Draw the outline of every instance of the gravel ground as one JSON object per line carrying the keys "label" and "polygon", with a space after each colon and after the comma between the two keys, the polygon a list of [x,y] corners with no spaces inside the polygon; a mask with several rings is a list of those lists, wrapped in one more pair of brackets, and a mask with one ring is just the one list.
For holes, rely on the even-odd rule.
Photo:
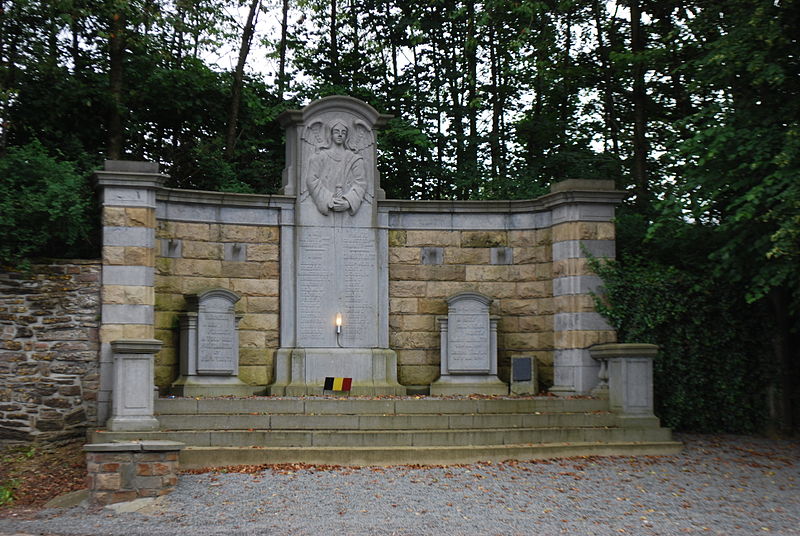
{"label": "gravel ground", "polygon": [[328,533],[350,535],[499,535],[536,534],[613,535],[622,534],[653,535],[711,534],[728,536],[765,534],[800,535],[800,442],[733,436],[675,435],[687,445],[680,455],[665,457],[570,458],[562,460],[442,467],[343,468],[311,469],[277,468],[254,474],[220,474],[182,475],[177,490],[155,506],[139,513],[116,513],[106,509],[75,508],[42,510],[33,519],[0,518],[0,535],[113,535],[128,536],[161,534],[222,535],[315,535]]}

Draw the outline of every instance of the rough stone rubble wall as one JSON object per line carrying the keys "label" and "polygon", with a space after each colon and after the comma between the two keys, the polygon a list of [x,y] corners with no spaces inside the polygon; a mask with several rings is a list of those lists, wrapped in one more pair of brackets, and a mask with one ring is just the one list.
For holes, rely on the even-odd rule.
{"label": "rough stone rubble wall", "polygon": [[84,435],[86,427],[97,425],[96,401],[99,384],[98,366],[101,265],[99,261],[62,261],[36,265],[28,272],[5,269],[0,273],[0,442],[42,440],[51,441]]}

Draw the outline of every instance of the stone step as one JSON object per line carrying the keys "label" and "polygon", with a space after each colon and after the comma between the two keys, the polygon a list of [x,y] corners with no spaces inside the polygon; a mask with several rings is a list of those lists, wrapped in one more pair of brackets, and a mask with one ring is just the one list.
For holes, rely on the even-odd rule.
{"label": "stone step", "polygon": [[139,432],[93,432],[92,442],[104,443],[116,441],[143,440],[162,440],[179,441],[191,446],[206,447],[343,447],[347,446],[367,448],[373,446],[387,447],[496,445],[554,443],[611,442],[662,442],[671,440],[671,431],[665,428],[538,428],[478,430],[474,429],[450,430],[402,430],[348,431],[314,430],[303,431],[279,430],[218,430]]}
{"label": "stone step", "polygon": [[564,412],[576,413],[608,410],[608,400],[585,398],[570,399],[550,397],[487,399],[455,398],[451,399],[433,398],[361,399],[335,398],[289,398],[253,397],[249,398],[160,398],[155,401],[155,411],[157,415],[251,414],[255,413],[274,414],[330,414],[347,415],[370,414],[461,414],[506,413]]}
{"label": "stone step", "polygon": [[378,415],[368,414],[352,415],[314,414],[264,414],[250,415],[244,414],[162,415],[158,417],[162,430],[257,430],[395,430],[472,429],[559,427],[580,427],[617,426],[617,417],[610,413],[546,413],[520,414],[512,413],[455,415],[451,414],[421,414],[411,415],[389,414]]}
{"label": "stone step", "polygon": [[611,456],[666,455],[678,454],[682,443],[671,441],[643,441],[639,442],[604,442],[525,444],[469,446],[351,447],[281,447],[263,448],[241,447],[188,447],[180,453],[181,468],[190,469],[244,465],[295,463],[362,466],[367,465],[431,465],[469,463],[484,461],[498,462],[508,460],[528,460],[583,456]]}

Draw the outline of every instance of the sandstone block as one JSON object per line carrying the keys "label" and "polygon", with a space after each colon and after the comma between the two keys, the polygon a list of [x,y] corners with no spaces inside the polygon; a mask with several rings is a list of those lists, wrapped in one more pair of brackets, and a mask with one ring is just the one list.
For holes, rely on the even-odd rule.
{"label": "sandstone block", "polygon": [[156,228],[156,221],[155,210],[144,207],[129,207],[125,208],[126,226]]}
{"label": "sandstone block", "polygon": [[254,330],[258,331],[273,330],[278,330],[278,315],[274,314],[264,314],[248,313],[242,317],[239,323],[239,330]]}
{"label": "sandstone block", "polygon": [[440,372],[439,366],[425,365],[408,365],[398,367],[398,379],[401,384],[406,385],[426,385],[431,383],[439,376]]}
{"label": "sandstone block", "polygon": [[426,287],[427,283],[422,281],[389,281],[389,297],[424,297],[426,294]]}
{"label": "sandstone block", "polygon": [[[222,262],[217,260],[197,259],[182,259],[174,259],[174,274],[182,276],[215,277],[220,277],[223,275]],[[226,276],[230,275],[226,273]]]}
{"label": "sandstone block", "polygon": [[417,312],[421,314],[429,314],[440,315],[447,314],[447,304],[446,300],[442,299],[424,298],[426,299],[419,299],[417,303]]}
{"label": "sandstone block", "polygon": [[203,241],[209,242],[217,236],[212,237],[211,228],[211,224],[197,223],[171,222],[166,222],[165,231],[167,237],[190,240]]}
{"label": "sandstone block", "polygon": [[251,243],[260,242],[260,228],[256,226],[223,224],[220,227],[220,240],[224,242],[246,242]]}
{"label": "sandstone block", "polygon": [[435,324],[435,315],[417,315],[409,314],[407,315],[402,315],[403,321],[403,327],[404,331],[417,332],[426,332],[439,331]]}
{"label": "sandstone block", "polygon": [[274,244],[250,244],[247,249],[247,261],[254,261],[262,262],[267,261],[272,261],[276,262],[279,261],[279,253],[280,249],[278,245]]}
{"label": "sandstone block", "polygon": [[127,225],[127,219],[124,207],[107,206],[102,208],[102,226],[111,226],[118,227]]}
{"label": "sandstone block", "polygon": [[452,247],[444,248],[444,264],[472,264],[474,265],[489,264],[491,255],[491,249],[482,247],[464,247],[460,248]]}
{"label": "sandstone block", "polygon": [[94,476],[95,486],[97,490],[119,490],[121,487],[121,475],[115,472],[113,473],[99,473]]}
{"label": "sandstone block", "polygon": [[547,246],[523,247],[514,248],[513,257],[516,264],[526,264],[550,262],[552,257],[552,249],[549,245]]}
{"label": "sandstone block", "polygon": [[221,243],[189,240],[184,240],[182,243],[182,257],[188,259],[198,259],[221,260],[223,257],[223,247]]}
{"label": "sandstone block", "polygon": [[460,233],[457,231],[442,231],[410,230],[406,231],[406,246],[438,246],[442,247],[449,246],[459,246],[460,242]]}
{"label": "sandstone block", "polygon": [[389,309],[390,313],[416,313],[418,310],[418,298],[398,298],[390,297],[389,304]]}
{"label": "sandstone block", "polygon": [[262,278],[265,264],[275,264],[275,263],[241,262],[223,261],[221,267],[225,276],[233,278],[258,279]]}
{"label": "sandstone block", "polygon": [[463,231],[461,234],[461,248],[488,248],[508,245],[508,237],[506,231]]}
{"label": "sandstone block", "polygon": [[561,277],[585,275],[594,275],[594,273],[589,265],[589,260],[585,258],[571,258],[552,262],[552,277]]}
{"label": "sandstone block", "polygon": [[389,247],[389,264],[420,264],[420,248],[412,247]]}
{"label": "sandstone block", "polygon": [[212,288],[222,288],[229,289],[231,285],[231,280],[227,278],[221,277],[216,278],[210,277],[180,277],[179,280],[181,284],[182,294],[196,294]]}
{"label": "sandstone block", "polygon": [[279,284],[277,280],[268,280],[241,278],[230,279],[233,291],[241,295],[248,296],[278,296],[279,288]]}
{"label": "sandstone block", "polygon": [[260,297],[250,296],[245,298],[245,300],[239,300],[245,302],[245,311],[249,313],[279,313],[279,298],[275,297]]}
{"label": "sandstone block", "polygon": [[388,233],[388,243],[390,247],[401,247],[406,245],[406,231],[402,230],[390,230]]}
{"label": "sandstone block", "polygon": [[519,298],[539,298],[552,296],[552,283],[549,281],[532,281],[530,282],[520,282],[515,284],[515,295]]}
{"label": "sandstone block", "polygon": [[546,315],[524,316],[518,317],[519,325],[519,331],[526,332],[544,332],[553,331],[553,315],[548,314]]}
{"label": "sandstone block", "polygon": [[390,347],[400,349],[419,349],[438,348],[440,336],[438,332],[393,332],[389,334],[390,336]]}
{"label": "sandstone block", "polygon": [[239,371],[239,378],[244,382],[250,385],[267,385],[271,380],[271,374],[268,373],[267,367],[262,365],[263,366],[240,366]]}

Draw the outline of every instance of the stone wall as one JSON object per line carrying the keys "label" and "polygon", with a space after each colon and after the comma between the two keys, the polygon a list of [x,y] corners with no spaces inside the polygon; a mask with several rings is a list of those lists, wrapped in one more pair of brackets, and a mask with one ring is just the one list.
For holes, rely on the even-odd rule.
{"label": "stone wall", "polygon": [[435,316],[447,314],[447,298],[459,292],[476,291],[493,298],[490,313],[498,316],[498,370],[500,378],[508,382],[510,357],[520,355],[537,357],[540,365],[540,374],[545,383],[552,384],[553,306],[551,274],[551,229],[531,229],[527,230],[466,230],[460,231],[396,230],[390,231],[389,245],[390,345],[398,354],[399,380],[403,385],[428,385],[439,376],[440,338]]}
{"label": "stone wall", "polygon": [[237,305],[237,313],[243,314],[239,323],[239,378],[246,383],[264,386],[272,381],[274,354],[278,346],[279,312],[279,258],[280,234],[278,226],[267,226],[180,222],[160,220],[157,232],[159,241],[155,280],[156,299],[155,336],[165,344],[157,356],[155,374],[156,384],[163,393],[179,375],[178,315],[187,311],[185,296],[214,288],[222,288],[237,293],[241,298]]}
{"label": "stone wall", "polygon": [[34,264],[29,271],[3,270],[0,274],[0,441],[58,440],[83,435],[86,427],[97,425],[96,401],[99,384],[98,357],[98,336],[100,313],[100,280],[101,266],[99,261],[56,261],[45,264]]}

